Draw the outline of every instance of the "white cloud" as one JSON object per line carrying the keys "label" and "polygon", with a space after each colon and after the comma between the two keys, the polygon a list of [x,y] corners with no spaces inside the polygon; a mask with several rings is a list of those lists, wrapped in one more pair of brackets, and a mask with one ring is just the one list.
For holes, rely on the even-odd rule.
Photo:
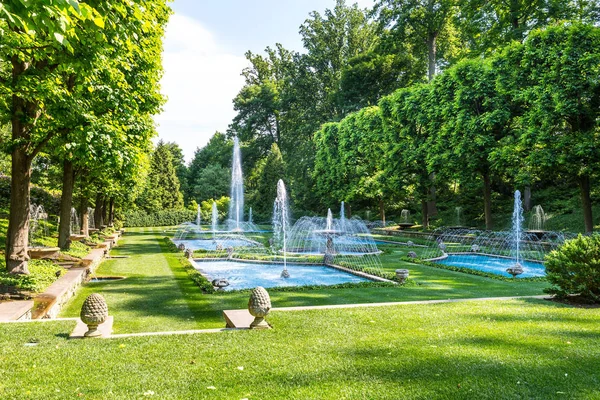
{"label": "white cloud", "polygon": [[160,138],[169,141],[175,141],[181,146],[188,161],[192,158],[194,150],[207,142],[215,131],[225,131],[235,114],[231,102],[245,82],[239,73],[247,66],[247,62],[243,56],[227,53],[220,50],[213,35],[196,20],[175,13],[171,18],[167,27],[164,44],[163,63],[165,72],[161,83],[163,92],[168,98],[163,113],[155,118]]}

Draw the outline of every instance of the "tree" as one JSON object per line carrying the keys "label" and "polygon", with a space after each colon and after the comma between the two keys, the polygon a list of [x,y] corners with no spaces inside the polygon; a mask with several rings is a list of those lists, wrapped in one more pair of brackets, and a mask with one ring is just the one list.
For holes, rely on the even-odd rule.
{"label": "tree", "polygon": [[216,132],[210,139],[208,143],[203,147],[195,150],[194,157],[190,163],[188,170],[187,181],[187,194],[188,198],[193,198],[196,196],[195,189],[196,182],[204,169],[211,165],[217,165],[223,168],[227,168],[231,165],[232,153],[232,149],[233,145],[231,140],[227,139],[226,135],[222,133]]}
{"label": "tree", "polygon": [[[90,60],[73,58],[74,48],[82,44],[78,34],[87,30],[97,31],[99,39],[103,37],[104,17],[110,13],[102,7],[107,5],[101,2],[96,9],[79,1],[58,0],[50,2],[3,1],[0,14],[1,46],[3,50],[0,54],[2,64],[10,66],[0,81],[2,119],[10,121],[12,128],[10,141],[11,155],[11,190],[10,213],[6,244],[6,263],[8,271],[12,273],[28,274],[28,239],[31,167],[33,160],[51,138],[60,132],[37,129],[46,118],[45,105],[68,100],[68,87],[63,79],[65,70],[78,70],[84,73],[91,70]],[[101,47],[103,40],[85,44]],[[104,11],[103,16],[97,9]]]}
{"label": "tree", "polygon": [[477,173],[483,182],[484,209],[486,228],[492,230],[493,223],[492,219],[491,178],[493,170],[490,156],[498,147],[500,141],[506,136],[511,116],[508,97],[498,94],[496,87],[496,73],[489,62],[478,59],[462,61],[448,69],[433,81],[432,94],[437,101],[437,105],[432,111],[432,120],[443,121],[437,134],[429,149],[429,160],[440,174],[459,176],[466,176],[466,180]]}
{"label": "tree", "polygon": [[437,67],[441,60],[451,60],[455,51],[455,29],[453,25],[453,17],[456,10],[456,0],[380,0],[375,4],[374,11],[381,28],[389,28],[391,34],[399,41],[410,41],[413,45],[414,51],[421,57],[427,59],[427,77],[430,82],[435,75]]}
{"label": "tree", "polygon": [[179,209],[183,208],[183,196],[180,190],[179,183],[173,161],[171,152],[163,141],[159,141],[152,155],[150,166],[145,189],[138,201],[138,205],[150,214],[164,209]]}
{"label": "tree", "polygon": [[514,0],[510,1],[498,0],[459,0],[459,11],[457,15],[457,23],[460,28],[461,37],[472,54],[490,54],[514,41],[523,42],[531,31],[545,27],[562,20],[571,20],[594,24],[600,22],[600,6],[598,0],[568,0],[564,1],[544,0]]}
{"label": "tree", "polygon": [[252,182],[248,187],[250,201],[253,207],[253,211],[258,215],[265,217],[271,213],[273,202],[277,196],[277,181],[285,178],[285,166],[282,155],[276,143],[273,143],[270,151],[266,158],[260,161],[257,165],[252,175],[256,178],[249,181]]}
{"label": "tree", "polygon": [[179,180],[180,184],[180,188],[184,195],[184,199],[188,200],[186,195],[189,191],[187,187],[188,183],[188,169],[185,163],[185,159],[181,147],[175,142],[166,142],[165,145],[168,148],[172,155],[174,165],[176,170],[176,174]]}
{"label": "tree", "polygon": [[593,230],[591,191],[591,177],[597,172],[600,149],[598,145],[600,138],[600,83],[597,78],[600,73],[600,28],[579,24],[564,24],[532,33],[523,44],[516,44],[508,48],[495,63],[500,72],[500,89],[511,96],[512,101],[523,105],[519,119],[520,128],[517,137],[510,137],[502,144],[510,149],[504,153],[518,154],[520,160],[534,170],[550,170],[563,173],[577,182],[580,190],[586,233]]}
{"label": "tree", "polygon": [[422,224],[426,229],[429,225],[429,215],[428,204],[431,194],[429,187],[431,183],[430,178],[428,156],[434,129],[431,119],[430,110],[435,103],[432,98],[430,85],[422,84],[399,90],[381,100],[379,104],[381,111],[384,130],[387,136],[386,157],[388,161],[384,168],[386,176],[398,186],[402,184],[406,187],[413,187],[417,199],[421,202],[422,218]]}
{"label": "tree", "polygon": [[231,173],[229,168],[225,168],[218,164],[210,164],[201,171],[194,181],[191,183],[193,192],[193,199],[199,203],[209,199],[216,199],[228,195],[231,177]]}

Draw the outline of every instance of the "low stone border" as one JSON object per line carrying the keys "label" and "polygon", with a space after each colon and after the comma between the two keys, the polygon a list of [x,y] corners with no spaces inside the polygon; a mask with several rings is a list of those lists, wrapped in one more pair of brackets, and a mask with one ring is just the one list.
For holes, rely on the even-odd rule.
{"label": "low stone border", "polygon": [[59,314],[61,309],[74,294],[81,284],[85,282],[89,275],[94,273],[110,249],[116,242],[120,234],[111,235],[117,238],[112,238],[99,245],[97,249],[92,249],[81,261],[79,266],[70,268],[58,279],[47,288],[43,293],[39,294],[32,300],[0,303],[0,322],[15,321],[22,321],[32,319],[55,319]]}

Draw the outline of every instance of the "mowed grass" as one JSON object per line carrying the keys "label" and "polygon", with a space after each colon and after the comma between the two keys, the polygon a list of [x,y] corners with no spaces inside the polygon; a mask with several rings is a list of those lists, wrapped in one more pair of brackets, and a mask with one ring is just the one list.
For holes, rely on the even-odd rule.
{"label": "mowed grass", "polygon": [[[267,331],[234,331],[219,333],[114,339],[66,340],[74,321],[57,321],[8,324],[0,326],[0,398],[5,399],[133,399],[144,398],[175,399],[548,399],[600,399],[600,309],[573,308],[548,301],[528,300],[493,301],[288,312],[274,310],[268,319],[274,329]],[[34,347],[24,346],[31,341],[39,343]]]}
{"label": "mowed grass", "polygon": [[[114,333],[127,333],[224,327],[225,323],[221,310],[246,308],[249,294],[244,292],[205,295],[187,276],[181,265],[178,255],[161,251],[161,240],[166,234],[162,228],[129,230],[119,246],[112,251],[112,255],[129,257],[105,261],[97,271],[98,275],[128,276],[121,281],[86,284],[62,312],[61,317],[78,317],[83,300],[93,292],[102,294],[106,298],[110,312],[115,318]],[[289,292],[270,291],[273,307],[407,301],[459,298],[519,296],[542,294],[542,289],[548,285],[543,282],[507,282],[408,263],[401,259],[408,250],[403,247],[393,247],[391,252],[381,255],[384,269],[392,271],[398,268],[408,268],[416,285],[380,288],[297,290]]]}

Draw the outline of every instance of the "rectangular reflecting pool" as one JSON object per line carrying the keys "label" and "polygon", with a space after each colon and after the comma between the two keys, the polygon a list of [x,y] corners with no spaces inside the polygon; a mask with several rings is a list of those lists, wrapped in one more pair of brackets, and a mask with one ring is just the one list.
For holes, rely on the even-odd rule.
{"label": "rectangular reflecting pool", "polygon": [[[446,258],[434,262],[451,266],[462,267],[487,272],[504,276],[511,277],[505,270],[515,264],[515,259],[476,254],[451,254]],[[517,276],[518,278],[535,277],[541,277],[546,275],[545,268],[543,264],[539,262],[521,260],[520,263],[524,270],[523,274]]]}
{"label": "rectangular reflecting pool", "polygon": [[370,280],[323,265],[310,265],[288,264],[287,269],[291,277],[282,279],[281,274],[284,264],[258,263],[250,263],[235,261],[208,261],[196,260],[196,268],[209,277],[209,280],[226,278],[230,284],[225,290],[247,289],[261,286],[266,288],[314,285],[332,285],[346,283],[368,282]]}

